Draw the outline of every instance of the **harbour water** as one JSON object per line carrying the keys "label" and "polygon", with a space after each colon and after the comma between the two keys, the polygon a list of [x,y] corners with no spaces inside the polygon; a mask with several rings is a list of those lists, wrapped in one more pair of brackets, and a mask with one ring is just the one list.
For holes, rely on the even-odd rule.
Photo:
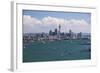
{"label": "harbour water", "polygon": [[43,41],[38,41],[26,43],[23,43],[23,61],[24,63],[29,62],[37,62],[52,61],[60,61],[67,60],[65,61],[70,60],[82,60],[91,59],[91,46],[90,42],[89,44],[90,40],[84,39],[85,40],[79,39],[75,39],[73,40],[65,40],[49,41],[45,41],[41,42]]}

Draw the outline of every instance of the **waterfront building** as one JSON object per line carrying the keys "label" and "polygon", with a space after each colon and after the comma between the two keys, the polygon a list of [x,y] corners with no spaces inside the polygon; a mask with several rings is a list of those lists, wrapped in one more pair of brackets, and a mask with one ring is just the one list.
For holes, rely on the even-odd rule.
{"label": "waterfront building", "polygon": [[82,32],[76,33],[75,33],[70,29],[68,33],[62,32],[61,31],[61,26],[59,23],[58,30],[56,27],[53,31],[51,30],[47,33],[41,32],[43,33],[28,33],[23,35],[23,42],[29,42],[42,41],[48,41],[46,40],[50,41],[59,40],[63,40],[76,39],[90,39],[91,38],[90,34],[83,34]]}

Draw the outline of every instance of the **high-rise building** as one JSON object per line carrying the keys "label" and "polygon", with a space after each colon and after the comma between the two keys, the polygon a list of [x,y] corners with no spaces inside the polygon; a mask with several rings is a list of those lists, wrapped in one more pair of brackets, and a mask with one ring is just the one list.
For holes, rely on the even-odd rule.
{"label": "high-rise building", "polygon": [[60,23],[59,25],[59,29],[58,34],[59,39],[60,39],[61,27]]}

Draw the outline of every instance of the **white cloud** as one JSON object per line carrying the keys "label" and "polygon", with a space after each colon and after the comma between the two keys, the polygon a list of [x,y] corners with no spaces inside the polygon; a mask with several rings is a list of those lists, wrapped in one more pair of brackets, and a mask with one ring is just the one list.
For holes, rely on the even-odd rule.
{"label": "white cloud", "polygon": [[41,20],[40,22],[39,20],[28,15],[24,15],[23,18],[23,24],[33,25],[36,24],[41,24]]}
{"label": "white cloud", "polygon": [[42,23],[45,25],[56,25],[63,24],[61,25],[65,24],[65,20],[60,18],[58,18],[47,16],[49,17],[45,17],[42,19]]}
{"label": "white cloud", "polygon": [[75,32],[90,32],[90,27],[92,26],[83,19],[77,20],[79,19],[68,19],[70,20],[61,18],[51,17],[52,16],[45,17],[40,20],[36,18],[32,17],[28,15],[24,15],[23,17],[24,31],[25,32],[48,32],[51,28],[53,31],[56,27],[57,29],[60,23],[61,27],[61,31],[64,32],[68,32],[69,30],[70,29]]}
{"label": "white cloud", "polygon": [[23,25],[23,31],[26,32],[33,32],[35,29],[38,33],[37,29],[39,28],[36,29],[36,26],[42,23],[41,22],[41,21],[35,18],[28,15],[24,15],[23,18],[23,23],[24,27]]}
{"label": "white cloud", "polygon": [[86,22],[85,20],[80,20],[72,19],[68,21],[67,28],[71,29],[75,32],[90,32],[91,25]]}

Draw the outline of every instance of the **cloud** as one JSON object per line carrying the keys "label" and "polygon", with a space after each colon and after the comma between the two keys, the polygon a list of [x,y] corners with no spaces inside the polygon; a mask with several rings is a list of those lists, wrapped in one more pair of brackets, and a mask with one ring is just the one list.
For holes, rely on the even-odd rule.
{"label": "cloud", "polygon": [[45,17],[42,19],[42,23],[45,25],[56,25],[63,24],[61,25],[65,24],[65,20],[60,18],[58,18],[47,16],[49,17]]}
{"label": "cloud", "polygon": [[91,26],[91,25],[86,22],[86,21],[82,19],[80,20],[72,19],[67,22],[68,24],[67,23],[67,28],[71,29],[75,32],[90,32],[91,28],[90,30]]}
{"label": "cloud", "polygon": [[40,23],[41,25],[41,21],[35,18],[28,15],[23,15],[23,23],[24,27],[23,25],[23,30],[26,34],[26,32],[29,33],[33,32],[35,29],[38,33],[37,29],[39,28],[37,28]]}
{"label": "cloud", "polygon": [[92,26],[83,19],[78,20],[80,19],[68,19],[70,20],[66,19],[53,17],[49,16],[45,17],[40,20],[34,17],[32,17],[28,15],[23,15],[23,20],[24,28],[24,32],[32,32],[30,33],[35,32],[49,32],[50,29],[53,30],[56,28],[58,28],[59,24],[61,25],[61,31],[64,32],[68,32],[69,30],[70,29],[75,32],[90,32],[90,27]]}
{"label": "cloud", "polygon": [[23,24],[33,25],[36,24],[42,24],[40,23],[42,22],[37,19],[28,15],[24,15],[23,18]]}

